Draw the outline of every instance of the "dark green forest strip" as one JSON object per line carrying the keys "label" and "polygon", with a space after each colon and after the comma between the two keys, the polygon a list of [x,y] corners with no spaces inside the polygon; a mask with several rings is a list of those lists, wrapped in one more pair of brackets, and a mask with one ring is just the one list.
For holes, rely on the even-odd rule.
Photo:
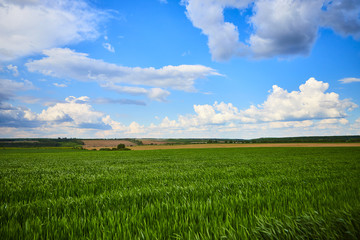
{"label": "dark green forest strip", "polygon": [[4,239],[36,239],[40,238],[61,239],[261,239],[360,239],[360,147],[341,148],[242,148],[220,149],[197,149],[109,152],[50,149],[10,149],[0,150],[0,236]]}
{"label": "dark green forest strip", "polygon": [[26,139],[0,139],[0,147],[6,148],[11,147],[29,148],[40,147],[79,147],[84,144],[82,140],[69,138],[69,139],[65,138],[53,139],[42,138],[28,139],[24,138]]}

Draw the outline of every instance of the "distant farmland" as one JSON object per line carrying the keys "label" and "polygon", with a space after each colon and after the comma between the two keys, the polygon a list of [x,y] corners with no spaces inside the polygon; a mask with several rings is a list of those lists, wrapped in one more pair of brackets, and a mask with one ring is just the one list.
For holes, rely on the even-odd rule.
{"label": "distant farmland", "polygon": [[[226,148],[249,147],[313,147],[360,146],[360,136],[332,136],[298,137],[276,138],[263,138],[244,140],[246,139],[185,139],[154,139],[148,138],[100,139],[87,139],[65,138],[20,138],[0,139],[0,147],[6,148],[11,147],[26,147],[30,148],[37,147],[65,147],[81,148],[89,150],[98,150],[106,148],[112,149],[117,147],[117,145],[122,144],[135,150],[166,149],[193,148]],[[349,145],[344,145],[345,143]]]}
{"label": "distant farmland", "polygon": [[190,239],[360,239],[360,147],[323,147],[312,148],[288,147],[262,148],[175,149],[171,150],[136,151],[87,151],[68,148],[48,148],[0,149],[0,236],[4,239]]}
{"label": "distant farmland", "polygon": [[128,140],[82,140],[84,144],[83,147],[83,148],[88,149],[98,149],[96,150],[103,148],[114,148],[119,144],[123,144],[127,147],[136,145],[136,144]]}
{"label": "distant farmland", "polygon": [[238,144],[227,144],[224,143],[220,144],[188,144],[166,145],[149,145],[133,146],[129,149],[136,150],[150,150],[171,149],[189,149],[212,148],[246,148],[277,147],[360,147],[360,143],[270,143]]}

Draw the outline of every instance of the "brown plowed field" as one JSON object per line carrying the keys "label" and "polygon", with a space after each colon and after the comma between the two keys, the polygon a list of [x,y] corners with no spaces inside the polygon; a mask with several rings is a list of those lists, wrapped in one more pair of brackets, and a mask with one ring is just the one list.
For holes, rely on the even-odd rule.
{"label": "brown plowed field", "polygon": [[145,145],[128,147],[133,150],[145,150],[168,149],[185,149],[192,148],[190,149],[201,148],[230,148],[253,147],[360,147],[360,143],[262,143],[264,144],[258,143],[260,144],[199,144],[177,145]]}
{"label": "brown plowed field", "polygon": [[149,144],[155,145],[159,145],[166,144],[167,142],[159,140],[145,139],[140,139],[144,145],[151,145]]}
{"label": "brown plowed field", "polygon": [[136,144],[132,142],[125,140],[83,140],[84,143],[83,148],[88,149],[97,149],[97,150],[101,148],[116,148],[118,144],[125,144],[126,147],[135,146]]}

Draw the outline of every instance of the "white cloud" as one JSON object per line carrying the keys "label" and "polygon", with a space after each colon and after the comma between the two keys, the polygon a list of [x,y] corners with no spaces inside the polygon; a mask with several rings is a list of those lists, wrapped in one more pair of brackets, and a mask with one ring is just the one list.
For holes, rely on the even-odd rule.
{"label": "white cloud", "polygon": [[339,80],[340,82],[345,84],[348,83],[356,82],[360,82],[360,78],[344,78]]}
{"label": "white cloud", "polygon": [[266,130],[273,129],[308,129],[319,130],[335,128],[348,124],[346,117],[346,112],[354,109],[358,106],[347,99],[343,100],[339,99],[339,95],[333,92],[325,93],[329,86],[329,84],[311,78],[304,84],[300,85],[299,91],[295,91],[289,92],[275,85],[264,103],[257,106],[252,106],[245,110],[240,110],[231,103],[216,102],[212,105],[194,105],[194,114],[180,115],[177,120],[171,120],[166,116],[159,125],[152,125],[152,128],[158,131],[173,131],[178,133],[190,133],[188,129],[201,132],[209,133],[213,131],[218,134],[219,132],[237,132],[260,129]]}
{"label": "white cloud", "polygon": [[318,121],[315,125],[313,129],[316,130],[320,130],[339,129],[343,127],[341,126],[347,126],[349,122],[347,119],[341,118],[343,119],[325,119]]}
{"label": "white cloud", "polygon": [[21,6],[22,7],[29,5],[33,5],[38,4],[42,1],[40,0],[5,0],[2,2],[10,3]]}
{"label": "white cloud", "polygon": [[[133,122],[127,126],[119,122],[113,120],[110,116],[98,111],[94,110],[90,103],[90,98],[86,96],[78,97],[69,96],[64,102],[60,102],[48,107],[38,114],[33,112],[29,109],[24,107],[17,107],[7,103],[0,103],[0,137],[12,136],[16,136],[20,137],[25,136],[53,137],[60,136],[82,137],[107,136],[118,136],[119,133],[123,136],[127,136],[140,134],[145,132],[145,127],[136,122]],[[29,135],[24,134],[26,131]]]}
{"label": "white cloud", "polygon": [[319,120],[319,124],[334,124],[339,123],[345,125],[349,123],[349,121],[348,120],[344,118],[339,119],[335,119],[331,118],[333,119],[324,119],[320,121]]}
{"label": "white cloud", "polygon": [[95,39],[98,35],[97,27],[100,21],[104,19],[105,13],[88,6],[86,2],[82,0],[76,1],[67,0],[57,1],[47,0],[29,1],[14,1],[0,0],[0,61],[7,61],[33,54],[39,53],[45,49],[66,45],[66,44],[79,42],[88,39]]}
{"label": "white cloud", "polygon": [[[236,1],[232,0],[210,0],[206,1],[198,0],[183,0],[186,6],[186,14],[195,27],[199,28],[208,38],[208,44],[213,60],[220,61],[227,60],[235,56],[251,56],[257,58],[265,58],[277,56],[309,55],[318,35],[318,29],[321,27],[327,27],[344,36],[352,36],[356,39],[360,39],[360,20],[358,16],[360,11],[360,2],[355,0],[340,0],[336,1],[320,0],[307,1],[297,0],[240,0]],[[236,8],[240,10],[250,9],[254,12],[248,20],[249,25],[253,31],[247,39],[243,42],[239,41],[239,34],[247,34],[239,31],[240,30],[232,23],[224,21],[224,8]]]}
{"label": "white cloud", "polygon": [[8,103],[0,102],[0,127],[18,127],[29,128],[38,127],[39,125],[38,121],[34,121],[37,117],[35,113],[31,112],[31,110],[27,108],[23,107],[17,107],[12,105]]}
{"label": "white cloud", "polygon": [[12,71],[13,76],[17,77],[19,75],[18,68],[18,67],[11,64],[7,66],[7,69],[11,71]]}
{"label": "white cloud", "polygon": [[177,120],[171,120],[167,117],[164,118],[158,127],[164,128],[183,129],[185,128],[198,127],[209,125],[226,125],[233,122],[247,122],[248,119],[241,117],[239,110],[230,103],[227,104],[222,102],[221,103],[215,102],[212,106],[207,104],[203,105],[195,105],[193,106],[195,114],[185,115],[180,115]]}
{"label": "white cloud", "polygon": [[296,54],[307,55],[309,54],[316,39],[319,25],[319,17],[321,12],[322,2],[317,0],[310,1],[276,0],[272,1],[264,0],[260,0],[255,3],[255,13],[250,19],[251,24],[254,26],[255,32],[249,37],[249,43],[253,52],[255,57],[268,57],[290,55]]}
{"label": "white cloud", "polygon": [[148,90],[147,95],[149,98],[156,101],[165,102],[168,95],[169,97],[170,93],[171,92],[162,89],[160,88],[152,88]]}
{"label": "white cloud", "polygon": [[360,118],[357,118],[354,123],[350,124],[350,128],[352,131],[352,133],[350,134],[355,135],[360,135]]}
{"label": "white cloud", "polygon": [[65,84],[53,83],[54,86],[62,88],[67,87],[67,85]]}
{"label": "white cloud", "polygon": [[234,55],[243,55],[245,50],[245,45],[239,42],[239,35],[237,27],[234,24],[224,21],[223,11],[225,7],[230,7],[245,8],[252,1],[243,1],[223,0],[213,1],[191,0],[183,1],[186,5],[186,12],[187,16],[193,24],[196,27],[201,29],[203,34],[208,35],[208,44],[213,60],[217,60],[219,61],[228,59]]}
{"label": "white cloud", "polygon": [[115,50],[113,46],[109,43],[103,43],[103,47],[110,52],[115,53]]}
{"label": "white cloud", "polygon": [[[96,110],[91,106],[90,102],[97,103],[113,101],[109,99],[90,101],[89,97],[68,97],[64,102],[56,103],[48,107],[38,114],[24,107],[15,107],[7,103],[0,103],[0,128],[4,131],[0,131],[0,136],[27,136],[22,130],[27,129],[27,133],[31,132],[35,135],[46,136],[61,136],[84,137],[116,137],[120,135],[126,137],[218,137],[244,138],[319,135],[343,135],[360,133],[360,118],[351,124],[346,117],[347,112],[358,106],[349,100],[340,98],[338,94],[333,92],[326,92],[329,84],[311,78],[300,86],[298,91],[289,92],[275,85],[264,103],[241,110],[231,103],[217,102],[213,104],[193,105],[193,113],[179,115],[177,119],[163,118],[158,124],[142,125],[141,120],[126,125],[118,121],[113,120],[110,116]],[[20,89],[16,84],[15,89]],[[9,128],[13,128],[12,132]]]}
{"label": "white cloud", "polygon": [[222,102],[221,103],[216,102],[212,105],[207,104],[203,105],[195,105],[193,106],[195,114],[185,115],[180,115],[177,120],[171,120],[167,117],[164,118],[159,126],[166,128],[166,127],[184,129],[184,128],[199,127],[210,125],[218,126],[223,125],[228,125],[235,122],[248,122],[252,120],[241,116],[240,111],[230,103],[227,104]]}
{"label": "white cloud", "polygon": [[193,120],[198,124],[223,124],[230,121],[237,120],[242,120],[240,114],[239,115],[239,110],[230,103],[226,104],[222,102],[220,103],[214,102],[213,106],[209,105],[194,105],[194,110],[197,115],[196,119]]}
{"label": "white cloud", "polygon": [[[100,60],[89,58],[87,54],[83,53],[78,53],[69,49],[55,48],[57,49],[44,50],[45,57],[39,60],[30,61],[26,65],[29,71],[34,72],[39,72],[45,75],[67,79],[71,78],[80,81],[95,81],[108,88],[112,88],[117,91],[137,94],[140,93],[146,94],[151,98],[158,100],[162,100],[168,95],[168,91],[159,89],[160,88],[169,88],[186,91],[195,91],[194,85],[196,80],[202,78],[212,75],[220,75],[214,69],[200,65],[193,65],[165,66],[159,69],[151,68],[127,67],[109,63]],[[144,91],[144,88],[137,88],[121,87],[115,84],[140,85],[154,87],[157,89],[151,89]]]}
{"label": "white cloud", "polygon": [[110,83],[101,84],[101,88],[102,87],[121,93],[125,93],[133,95],[146,95],[148,98],[156,101],[165,102],[168,95],[171,93],[167,91],[160,88],[152,88],[148,89],[140,87],[126,86],[122,86],[116,85],[110,82]]}
{"label": "white cloud", "polygon": [[268,123],[267,127],[271,129],[276,128],[300,128],[313,126],[314,122],[310,120],[305,120],[303,121],[290,121],[272,122]]}
{"label": "white cloud", "polygon": [[89,98],[85,96],[77,98],[71,96],[71,97],[66,98],[65,102],[56,104],[45,109],[39,114],[33,112],[29,109],[24,107],[16,107],[7,103],[1,103],[0,108],[1,126],[21,128],[46,126],[49,127],[60,127],[81,128],[104,129],[109,128],[102,120],[104,116],[103,113],[93,110],[91,105],[88,104]]}
{"label": "white cloud", "polygon": [[329,84],[311,78],[304,84],[300,85],[299,90],[301,91],[295,91],[289,92],[275,85],[273,87],[272,91],[265,102],[262,104],[257,106],[252,106],[248,109],[242,112],[246,117],[253,118],[259,121],[275,121],[294,120],[313,119],[336,118],[342,118],[346,116],[346,111],[351,111],[358,106],[347,99],[341,100],[339,99],[339,95],[333,92],[329,93],[325,93],[329,86]]}
{"label": "white cloud", "polygon": [[127,133],[132,134],[137,134],[146,132],[144,130],[144,126],[142,126],[136,122],[132,122],[129,126],[127,132]]}
{"label": "white cloud", "polygon": [[106,126],[101,119],[104,117],[104,114],[93,110],[91,105],[88,104],[89,98],[85,96],[77,98],[72,96],[66,98],[66,103],[58,103],[53,106],[49,107],[41,112],[38,116],[38,120],[43,121],[61,123],[70,123],[70,124],[80,128],[106,128]]}
{"label": "white cloud", "polygon": [[[78,97],[70,96],[65,99],[65,102],[59,102],[42,110],[40,114],[33,112],[27,108],[14,106],[8,103],[0,103],[0,129],[5,129],[4,132],[0,131],[0,136],[5,136],[5,131],[16,136],[16,132],[21,132],[25,129],[29,132],[33,132],[33,136],[56,136],[56,134],[60,134],[62,136],[85,137],[93,137],[95,133],[122,134],[136,134],[144,132],[144,127],[136,122],[133,122],[127,126],[119,122],[112,120],[110,116],[98,111],[94,110],[90,103],[90,98],[86,96]],[[9,130],[11,127],[13,130]]]}

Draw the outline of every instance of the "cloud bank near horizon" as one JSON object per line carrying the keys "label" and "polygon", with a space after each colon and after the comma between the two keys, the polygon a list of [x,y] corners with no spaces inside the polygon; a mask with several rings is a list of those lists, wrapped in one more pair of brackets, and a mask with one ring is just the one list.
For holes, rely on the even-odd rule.
{"label": "cloud bank near horizon", "polygon": [[[91,105],[91,100],[88,96],[76,97],[70,96],[63,102],[52,105],[38,113],[34,113],[29,109],[22,107],[17,107],[3,102],[0,109],[2,137],[6,137],[11,132],[13,136],[24,137],[31,133],[35,136],[57,137],[56,135],[78,137],[126,137],[144,136],[148,137],[169,136],[176,137],[184,135],[194,137],[208,137],[215,136],[220,133],[226,136],[237,137],[230,134],[255,134],[259,131],[270,133],[274,130],[285,133],[290,129],[300,132],[319,133],[323,130],[336,128],[344,130],[345,128],[360,131],[360,127],[357,120],[350,127],[347,113],[359,106],[347,99],[341,99],[337,93],[327,91],[330,84],[311,78],[299,86],[299,90],[290,92],[278,86],[274,85],[267,98],[263,103],[256,106],[252,105],[247,109],[241,111],[231,103],[216,102],[212,105],[193,105],[194,114],[179,115],[178,119],[172,120],[166,117],[159,123],[146,126],[134,121],[129,126],[114,120],[110,116],[95,110]],[[19,85],[18,90],[22,89],[24,85]]]}

